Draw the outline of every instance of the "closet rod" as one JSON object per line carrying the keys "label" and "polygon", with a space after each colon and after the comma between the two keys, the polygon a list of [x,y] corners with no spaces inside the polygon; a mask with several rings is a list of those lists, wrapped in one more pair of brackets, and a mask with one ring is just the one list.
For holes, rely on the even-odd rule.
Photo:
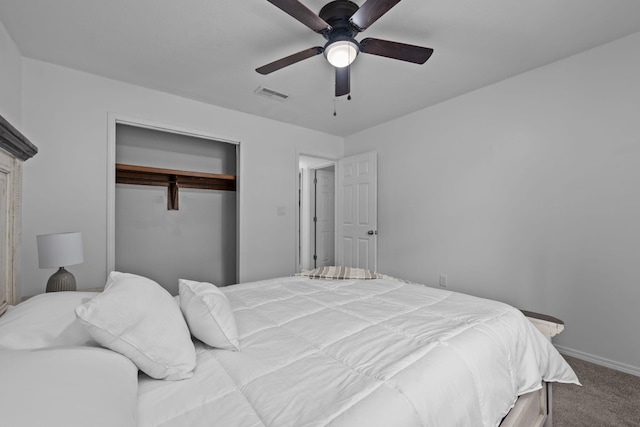
{"label": "closet rod", "polygon": [[178,210],[178,187],[211,190],[236,191],[236,177],[232,175],[207,173],[142,166],[136,165],[116,164],[116,183],[123,184],[158,186],[168,187],[168,210]]}

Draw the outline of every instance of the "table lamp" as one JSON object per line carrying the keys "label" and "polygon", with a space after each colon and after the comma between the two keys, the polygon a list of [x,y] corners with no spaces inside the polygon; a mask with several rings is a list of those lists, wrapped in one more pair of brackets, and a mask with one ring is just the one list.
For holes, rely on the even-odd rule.
{"label": "table lamp", "polygon": [[46,288],[46,292],[66,291],[76,291],[76,282],[74,276],[63,267],[78,264],[84,262],[83,253],[82,236],[81,232],[68,232],[62,233],[42,235],[37,235],[37,243],[39,264],[39,268],[58,268],[58,271],[53,274],[48,280]]}

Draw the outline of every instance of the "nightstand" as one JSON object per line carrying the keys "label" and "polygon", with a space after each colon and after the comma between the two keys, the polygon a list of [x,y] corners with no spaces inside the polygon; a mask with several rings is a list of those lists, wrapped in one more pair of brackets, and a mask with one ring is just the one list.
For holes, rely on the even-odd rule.
{"label": "nightstand", "polygon": [[550,340],[553,337],[560,333],[564,330],[564,322],[557,318],[547,315],[529,311],[521,310],[521,311],[534,325],[539,330]]}

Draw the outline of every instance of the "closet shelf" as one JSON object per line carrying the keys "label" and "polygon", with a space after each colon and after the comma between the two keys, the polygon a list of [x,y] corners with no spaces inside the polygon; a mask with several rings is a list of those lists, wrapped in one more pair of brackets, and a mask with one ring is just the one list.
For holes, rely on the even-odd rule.
{"label": "closet shelf", "polygon": [[150,167],[145,166],[121,164],[116,164],[116,183],[121,184],[147,185],[150,186],[163,186],[168,188],[168,210],[178,210],[178,187],[211,190],[236,191],[236,177],[232,175],[206,173]]}
{"label": "closet shelf", "polygon": [[116,183],[158,186],[168,186],[172,183],[176,183],[183,188],[194,188],[216,190],[235,191],[235,176],[231,175],[206,173],[141,166],[136,165],[116,164]]}

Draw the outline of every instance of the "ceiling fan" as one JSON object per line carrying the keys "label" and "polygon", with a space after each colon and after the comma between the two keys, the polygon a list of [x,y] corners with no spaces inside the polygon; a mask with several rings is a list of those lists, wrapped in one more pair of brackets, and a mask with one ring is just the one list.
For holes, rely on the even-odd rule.
{"label": "ceiling fan", "polygon": [[359,42],[353,37],[366,29],[397,4],[401,0],[366,0],[361,7],[349,0],[337,0],[327,3],[317,15],[297,0],[266,0],[271,3],[325,38],[328,42],[322,47],[316,46],[293,54],[270,63],[256,69],[258,73],[265,75],[301,61],[323,53],[330,64],[335,67],[335,96],[339,97],[350,93],[350,65],[360,52],[419,64],[424,64],[433,53],[434,49],[373,38],[365,38]]}

